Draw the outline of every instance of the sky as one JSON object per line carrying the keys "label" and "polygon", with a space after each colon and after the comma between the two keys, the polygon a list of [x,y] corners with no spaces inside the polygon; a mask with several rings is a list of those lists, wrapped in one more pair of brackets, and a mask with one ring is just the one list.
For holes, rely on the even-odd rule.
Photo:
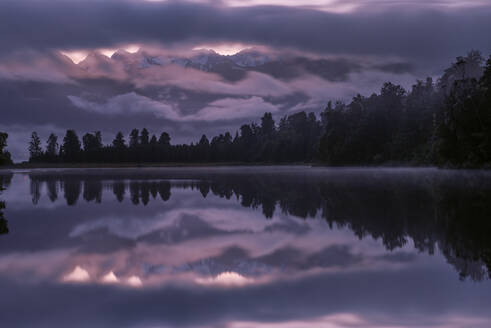
{"label": "sky", "polygon": [[37,131],[44,140],[51,131],[61,136],[67,128],[76,129],[80,135],[97,130],[103,131],[104,141],[109,143],[119,130],[127,135],[132,128],[147,128],[152,133],[169,132],[173,143],[196,141],[203,134],[210,136],[229,131],[233,134],[241,124],[257,121],[264,112],[272,112],[275,119],[302,110],[320,112],[329,100],[348,100],[358,93],[368,95],[379,90],[383,82],[391,81],[408,88],[418,79],[438,76],[458,56],[476,48],[486,57],[491,53],[490,30],[491,1],[423,0],[390,0],[219,0],[215,1],[75,0],[3,0],[0,5],[0,130],[10,133],[9,148],[16,162],[27,159],[26,145],[31,131]]}

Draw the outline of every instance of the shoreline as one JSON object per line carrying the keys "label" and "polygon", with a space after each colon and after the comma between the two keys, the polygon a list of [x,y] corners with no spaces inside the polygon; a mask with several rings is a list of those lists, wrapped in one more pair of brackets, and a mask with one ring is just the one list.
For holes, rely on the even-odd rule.
{"label": "shoreline", "polygon": [[282,167],[293,166],[313,168],[347,169],[352,168],[358,168],[373,169],[377,168],[384,169],[405,169],[403,168],[424,169],[454,170],[461,171],[491,171],[490,167],[477,168],[459,167],[440,167],[433,165],[425,165],[410,163],[388,163],[377,165],[360,165],[330,166],[319,162],[303,163],[299,162],[289,163],[243,162],[217,162],[195,163],[170,162],[168,163],[29,163],[25,162],[8,165],[0,166],[0,171],[24,169],[89,169],[132,168],[194,168],[217,167]]}
{"label": "shoreline", "polygon": [[317,165],[310,163],[258,163],[230,162],[208,162],[204,163],[20,163],[2,166],[0,166],[0,170],[27,169],[48,169],[81,168],[158,168],[162,167],[163,168],[167,167],[171,168],[176,167],[212,167],[243,166],[307,166],[312,167]]}

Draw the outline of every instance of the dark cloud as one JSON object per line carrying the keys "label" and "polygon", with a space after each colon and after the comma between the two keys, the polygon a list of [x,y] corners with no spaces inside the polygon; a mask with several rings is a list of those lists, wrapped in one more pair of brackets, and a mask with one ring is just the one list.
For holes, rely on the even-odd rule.
{"label": "dark cloud", "polygon": [[488,41],[488,32],[491,28],[490,8],[486,7],[439,11],[432,9],[404,11],[404,7],[378,12],[358,11],[347,14],[337,14],[295,7],[267,6],[239,7],[234,8],[192,3],[132,1],[56,1],[45,2],[30,0],[24,1],[4,0],[0,5],[0,36],[3,51],[26,48],[46,49],[57,48],[78,48],[107,47],[122,43],[154,43],[173,44],[185,42],[228,41],[254,43],[326,53],[390,55],[439,58],[458,55],[472,48],[478,48],[487,52],[491,51],[491,45]]}

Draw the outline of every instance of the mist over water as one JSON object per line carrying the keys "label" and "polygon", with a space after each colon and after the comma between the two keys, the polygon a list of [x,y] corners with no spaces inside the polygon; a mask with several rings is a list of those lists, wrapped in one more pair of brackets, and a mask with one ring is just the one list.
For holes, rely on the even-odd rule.
{"label": "mist over water", "polygon": [[489,281],[491,260],[491,173],[483,171],[452,171],[432,169],[335,169],[280,166],[276,167],[155,168],[141,169],[84,169],[0,171],[0,199],[6,203],[1,215],[0,240],[0,327],[218,327],[490,327],[491,285]]}

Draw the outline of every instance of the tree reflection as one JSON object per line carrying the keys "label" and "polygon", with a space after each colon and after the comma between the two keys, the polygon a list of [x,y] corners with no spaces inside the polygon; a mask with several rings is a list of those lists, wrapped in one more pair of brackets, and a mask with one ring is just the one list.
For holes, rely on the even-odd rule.
{"label": "tree reflection", "polygon": [[[103,177],[96,176],[90,177],[85,177],[81,175],[53,175],[41,173],[30,174],[30,191],[33,204],[37,204],[41,196],[42,185],[46,184],[46,191],[49,199],[53,202],[57,200],[59,189],[61,189],[68,206],[76,205],[81,195],[86,202],[92,202],[101,203],[104,189],[103,186]],[[147,205],[151,199],[156,200],[159,196],[162,201],[170,200],[171,194],[171,185],[169,181],[155,180],[131,180],[128,182],[120,177],[106,182],[118,202],[123,202],[127,193],[129,193],[131,203],[135,205],[141,204]]]}
{"label": "tree reflection", "polygon": [[86,180],[84,181],[83,198],[88,202],[94,201],[97,203],[101,203],[102,199],[102,181],[100,180]]}
{"label": "tree reflection", "polygon": [[50,180],[48,181],[47,182],[47,188],[48,196],[51,201],[51,202],[55,202],[57,200],[58,196],[58,185],[56,180]]}
{"label": "tree reflection", "polygon": [[64,197],[68,206],[72,206],[76,204],[80,196],[82,188],[82,182],[80,179],[74,178],[67,178],[69,179],[62,180],[62,184],[64,193]]}
{"label": "tree reflection", "polygon": [[101,202],[103,192],[102,181],[107,180],[117,201],[122,202],[128,191],[131,204],[146,205],[153,199],[170,200],[172,188],[189,188],[200,193],[203,198],[213,196],[228,199],[235,198],[242,206],[260,210],[266,218],[271,218],[280,212],[301,218],[323,218],[332,227],[347,227],[360,239],[370,237],[380,240],[389,251],[405,246],[411,240],[417,250],[433,254],[437,246],[463,279],[468,277],[475,280],[482,279],[491,272],[491,186],[491,177],[485,173],[473,172],[450,173],[445,171],[383,173],[373,170],[325,176],[307,175],[255,174],[217,174],[203,173],[199,176],[181,175],[164,176],[158,174],[134,177],[128,181],[129,176],[119,175],[63,176],[31,175],[31,189],[33,201],[39,199],[40,182],[47,181],[49,195],[55,195],[58,182],[62,187],[68,205],[75,205],[83,187],[83,198],[87,201]]}
{"label": "tree reflection", "polygon": [[[6,206],[5,202],[0,200],[0,235],[9,233],[8,222],[6,218],[5,217],[4,212],[3,210],[7,207]],[[0,174],[0,194],[10,185],[13,174]]]}
{"label": "tree reflection", "polygon": [[40,182],[35,180],[31,180],[30,183],[30,191],[32,202],[35,206],[37,204],[39,200],[41,195],[40,188]]}
{"label": "tree reflection", "polygon": [[0,235],[2,234],[6,234],[9,232],[8,225],[8,221],[6,220],[4,216],[3,209],[5,209],[5,203],[4,201],[0,201]]}
{"label": "tree reflection", "polygon": [[124,181],[114,181],[112,185],[113,191],[113,193],[118,201],[118,202],[122,202],[124,200],[125,192],[125,185]]}

